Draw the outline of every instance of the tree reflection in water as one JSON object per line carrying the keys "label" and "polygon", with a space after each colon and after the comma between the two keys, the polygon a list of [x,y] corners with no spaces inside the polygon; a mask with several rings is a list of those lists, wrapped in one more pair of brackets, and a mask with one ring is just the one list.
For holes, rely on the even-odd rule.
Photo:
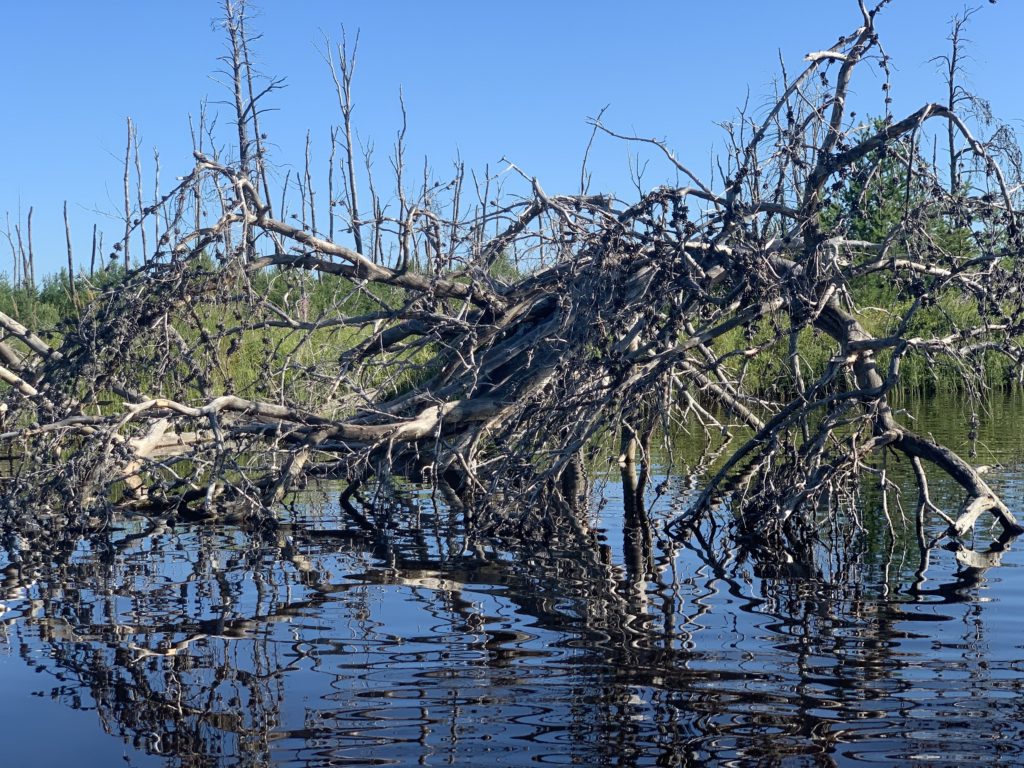
{"label": "tree reflection in water", "polygon": [[[605,530],[591,529],[586,520],[544,548],[503,552],[492,542],[476,542],[424,497],[377,511],[393,525],[378,537],[343,529],[336,502],[301,508],[275,531],[130,523],[92,534],[69,534],[44,545],[7,536],[0,599],[7,606],[0,642],[51,677],[50,696],[71,708],[95,707],[102,728],[143,753],[166,755],[169,765],[307,765],[487,761],[518,765],[534,758],[589,764],[681,765],[733,759],[742,762],[831,765],[853,757],[896,760],[932,747],[941,734],[947,752],[989,762],[1011,761],[1013,740],[1021,738],[1020,681],[984,636],[978,616],[985,569],[998,565],[1008,542],[987,553],[920,550],[943,564],[945,581],[926,583],[913,530],[878,563],[878,548],[850,549],[828,570],[768,562],[723,549],[714,530],[699,530],[684,550],[660,536],[662,517],[645,508],[642,482],[626,473],[622,514],[605,509]],[[969,701],[983,717],[946,719]],[[877,588],[879,577],[888,571],[896,587]],[[952,654],[932,648],[943,641],[959,649]],[[945,692],[952,674],[960,691]]]}

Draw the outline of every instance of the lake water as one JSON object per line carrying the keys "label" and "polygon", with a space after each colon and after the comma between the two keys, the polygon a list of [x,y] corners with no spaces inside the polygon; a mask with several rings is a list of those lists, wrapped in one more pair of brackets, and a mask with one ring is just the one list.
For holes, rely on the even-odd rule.
{"label": "lake water", "polygon": [[[368,541],[343,532],[346,522],[333,495],[290,512],[298,525],[263,534],[226,527],[156,527],[130,521],[103,535],[53,542],[43,551],[8,537],[0,554],[0,764],[7,766],[676,765],[1024,765],[1024,547],[1005,541],[986,568],[969,567],[971,553],[937,546],[922,553],[913,519],[914,495],[905,497],[906,521],[893,509],[895,538],[875,508],[862,511],[868,534],[822,555],[820,571],[736,559],[723,549],[713,530],[682,546],[660,538],[658,525],[693,497],[692,482],[671,478],[649,511],[654,535],[624,525],[620,490],[613,479],[595,492],[594,524],[600,531],[589,547],[511,552],[464,540],[451,514],[422,491],[388,512],[397,524],[391,535]],[[1024,511],[1024,402],[996,394],[983,414],[976,463],[998,464],[990,477],[1015,512]],[[966,404],[945,399],[909,404],[919,428],[967,452]],[[983,517],[972,546],[983,551],[999,532]],[[950,507],[956,500],[933,473],[933,495]],[[927,537],[942,533],[944,522],[928,519]]]}

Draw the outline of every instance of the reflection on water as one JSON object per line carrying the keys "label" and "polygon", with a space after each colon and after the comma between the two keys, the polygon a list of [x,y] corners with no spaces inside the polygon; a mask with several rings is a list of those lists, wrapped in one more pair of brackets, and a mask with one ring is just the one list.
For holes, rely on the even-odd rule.
{"label": "reflection on water", "polygon": [[[9,536],[0,554],[0,752],[6,765],[465,765],[469,764],[694,765],[711,762],[766,765],[1019,764],[1024,734],[1024,575],[1019,545],[980,538],[974,547],[927,548],[922,555],[913,519],[896,523],[896,538],[877,520],[860,544],[817,570],[746,560],[725,551],[713,529],[684,546],[665,541],[658,525],[693,492],[681,480],[669,479],[653,508],[622,503],[621,485],[609,482],[595,532],[546,550],[509,552],[465,538],[427,494],[393,514],[404,516],[396,534],[374,539],[348,532],[335,496],[292,512],[292,524],[265,534],[230,528],[177,527],[134,521],[100,535],[57,542],[44,551]],[[984,434],[996,480],[1014,508],[1022,506],[1024,473],[1012,464],[1020,449]],[[921,535],[929,543],[944,525],[931,519]]]}

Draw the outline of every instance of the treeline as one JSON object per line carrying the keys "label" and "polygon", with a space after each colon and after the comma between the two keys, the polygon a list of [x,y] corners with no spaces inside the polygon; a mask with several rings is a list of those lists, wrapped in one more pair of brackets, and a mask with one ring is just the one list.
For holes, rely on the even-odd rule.
{"label": "treeline", "polygon": [[[403,290],[374,283],[363,287],[348,280],[323,280],[304,271],[274,269],[259,271],[251,277],[257,293],[288,316],[302,322],[312,318],[364,315],[402,305]],[[66,268],[43,278],[41,286],[15,285],[7,275],[0,272],[0,310],[52,341],[59,340],[62,330],[77,320],[83,307],[122,285],[128,273],[118,261],[91,274],[77,273],[73,290]],[[725,333],[715,345],[725,371],[762,394],[778,394],[779,385],[788,386],[792,349],[785,340],[770,341],[776,334],[769,321]],[[230,379],[252,385],[272,361],[267,358],[268,347],[276,352],[282,367],[296,346],[287,341],[291,331],[285,325],[240,330],[238,324],[227,329],[224,318],[237,312],[229,297],[220,303],[221,311],[204,314],[206,332],[211,340],[222,340],[230,351]],[[914,299],[904,288],[881,278],[864,282],[851,289],[859,320],[874,335],[883,339],[895,330],[898,321]],[[959,361],[912,354],[903,361],[899,391],[923,394],[960,391],[971,378],[963,376]],[[908,332],[911,336],[940,337],[977,324],[979,314],[975,303],[952,291],[918,312]],[[974,358],[987,386],[1000,388],[1019,383],[1017,366],[1003,354],[980,352]],[[796,350],[808,371],[822,370],[834,352],[834,345],[818,331],[808,327],[799,333]],[[335,332],[320,334],[321,352],[338,353],[352,344],[352,335]],[[517,269],[504,260],[499,267],[505,279],[513,277]],[[854,224],[861,231],[867,222],[878,222],[878,210]],[[747,355],[743,351],[766,344],[769,354]],[[219,268],[209,259],[202,260],[197,269],[211,271]]]}
{"label": "treeline", "polygon": [[42,335],[59,332],[63,320],[76,318],[82,306],[121,283],[125,276],[125,270],[119,264],[95,271],[92,275],[80,274],[75,275],[73,290],[67,269],[61,269],[58,273],[45,276],[40,286],[28,281],[13,280],[5,273],[0,273],[0,310]]}

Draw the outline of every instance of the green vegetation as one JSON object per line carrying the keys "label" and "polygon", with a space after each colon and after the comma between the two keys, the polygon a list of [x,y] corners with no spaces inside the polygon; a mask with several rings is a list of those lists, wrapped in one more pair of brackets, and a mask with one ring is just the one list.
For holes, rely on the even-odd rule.
{"label": "green vegetation", "polygon": [[[955,200],[968,195],[968,190],[957,190],[957,196],[945,194],[929,171],[930,166],[908,137],[871,152],[855,163],[833,189],[833,196],[820,215],[820,225],[825,237],[885,245],[885,263],[877,270],[856,275],[847,285],[857,319],[872,336],[883,339],[895,333],[916,299],[921,301],[905,332],[907,338],[939,339],[979,325],[984,308],[960,289],[946,289],[938,279],[911,274],[901,275],[887,268],[892,259],[907,259],[932,264],[959,263],[1000,247],[1000,237],[987,234],[987,241],[966,225],[969,216]],[[734,330],[718,340],[715,348],[732,377],[742,376],[747,385],[764,394],[793,384],[787,319],[770,317],[751,328]],[[911,349],[901,362],[899,392],[923,393],[960,391],[971,378],[962,375],[962,362],[945,355],[931,356]],[[813,380],[838,350],[834,342],[820,332],[807,327],[799,332],[797,347],[804,380]],[[996,352],[978,351],[973,361],[987,386],[1002,387],[1016,382],[1016,362]],[[867,134],[884,128],[883,120],[869,121]],[[768,354],[744,355],[742,351],[762,347]],[[879,356],[884,367],[889,365],[889,352]],[[877,258],[866,249],[865,263]]]}
{"label": "green vegetation", "polygon": [[[320,408],[343,395],[335,381],[341,357],[371,334],[364,322],[355,327],[344,324],[343,319],[393,311],[403,305],[403,290],[378,283],[361,284],[335,277],[324,281],[305,271],[271,268],[245,276],[246,290],[241,290],[237,275],[218,274],[221,293],[212,301],[186,305],[186,311],[169,312],[166,327],[152,329],[146,344],[122,353],[139,356],[140,386],[155,396],[182,385],[200,400],[207,391],[230,391],[242,397],[260,399],[275,391],[283,391],[295,402]],[[128,273],[117,263],[91,276],[76,275],[74,301],[66,270],[45,279],[40,289],[15,285],[0,273],[0,309],[57,347],[65,331],[75,326],[91,304],[94,311],[127,287]],[[399,392],[424,375],[423,362],[430,358],[428,345],[368,364],[361,380],[367,387],[383,386]],[[167,356],[157,369],[148,364],[155,346],[177,344],[179,354]],[[212,277],[218,268],[203,258],[194,269],[197,284]],[[316,370],[324,386],[311,389],[309,374]],[[18,340],[8,341],[18,348]]]}

